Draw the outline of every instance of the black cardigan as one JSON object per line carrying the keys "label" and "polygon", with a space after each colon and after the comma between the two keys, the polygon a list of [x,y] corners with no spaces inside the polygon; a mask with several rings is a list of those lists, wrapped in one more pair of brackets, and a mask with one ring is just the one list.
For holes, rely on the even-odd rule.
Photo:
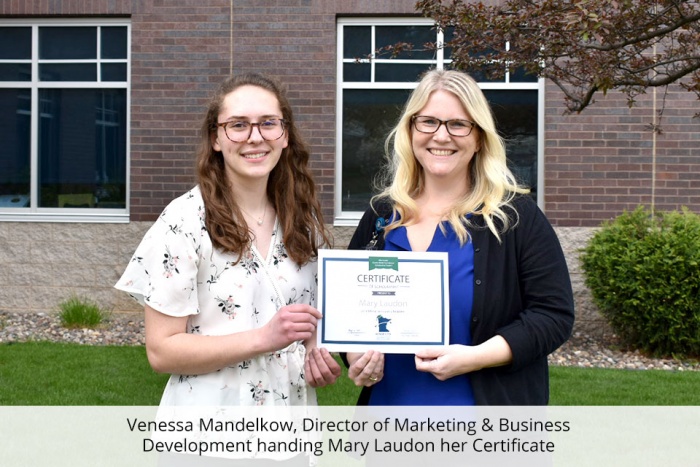
{"label": "black cardigan", "polygon": [[[547,356],[565,342],[570,336],[574,321],[574,304],[570,278],[564,255],[555,232],[544,215],[529,196],[518,196],[512,204],[517,216],[511,210],[509,214],[513,221],[508,231],[502,234],[500,243],[486,226],[482,216],[475,216],[471,219],[473,226],[469,230],[474,248],[474,291],[471,332],[474,345],[481,344],[495,335],[501,335],[511,347],[513,362],[506,366],[485,369],[471,373],[470,377],[477,405],[547,405],[549,398],[549,386]],[[384,249],[383,232],[377,229],[377,218],[390,219],[392,206],[383,201],[365,212],[349,244],[348,249]],[[364,388],[357,404],[365,404],[369,399],[369,388]]]}

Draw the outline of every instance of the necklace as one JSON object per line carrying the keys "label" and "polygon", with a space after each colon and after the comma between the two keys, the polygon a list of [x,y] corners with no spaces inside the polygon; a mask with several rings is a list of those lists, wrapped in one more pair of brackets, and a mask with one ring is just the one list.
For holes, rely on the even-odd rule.
{"label": "necklace", "polygon": [[260,226],[262,226],[264,222],[267,210],[266,205],[265,206],[267,200],[263,199],[263,208],[262,217],[258,216],[258,217],[252,215],[241,206],[239,206],[240,209],[251,218],[256,220],[256,223]]}

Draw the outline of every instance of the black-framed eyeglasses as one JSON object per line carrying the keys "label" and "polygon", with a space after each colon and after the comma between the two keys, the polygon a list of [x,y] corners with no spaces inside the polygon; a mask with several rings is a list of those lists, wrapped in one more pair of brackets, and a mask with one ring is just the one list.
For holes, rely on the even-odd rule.
{"label": "black-framed eyeglasses", "polygon": [[252,134],[252,129],[257,126],[260,134],[263,139],[267,141],[272,141],[280,139],[284,134],[286,121],[284,119],[274,118],[270,118],[258,123],[254,123],[243,120],[237,120],[217,123],[217,127],[222,127],[227,137],[230,141],[239,143],[247,141]]}
{"label": "black-framed eyeglasses", "polygon": [[422,133],[433,134],[437,132],[441,125],[445,125],[448,132],[451,136],[462,137],[469,136],[476,123],[463,119],[459,119],[441,120],[436,117],[417,115],[412,117],[412,122],[415,129]]}

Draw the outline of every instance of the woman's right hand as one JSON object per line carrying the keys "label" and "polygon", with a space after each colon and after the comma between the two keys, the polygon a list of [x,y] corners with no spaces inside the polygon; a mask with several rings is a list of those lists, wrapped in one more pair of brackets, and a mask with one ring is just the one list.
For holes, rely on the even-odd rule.
{"label": "woman's right hand", "polygon": [[295,304],[281,307],[270,321],[260,328],[229,334],[213,336],[186,333],[188,317],[175,317],[163,314],[147,305],[145,307],[145,328],[147,357],[155,372],[176,374],[195,375],[210,373],[254,357],[283,349],[294,342],[307,340],[313,337],[321,313],[310,305]]}
{"label": "woman's right hand", "polygon": [[384,353],[372,350],[365,353],[347,353],[347,360],[350,365],[348,371],[348,375],[355,385],[359,387],[364,386],[369,387],[377,383],[383,378],[384,372]]}
{"label": "woman's right hand", "polygon": [[265,347],[272,351],[283,349],[297,341],[304,341],[311,338],[314,334],[318,321],[322,316],[320,312],[309,305],[301,304],[294,304],[281,307],[267,324],[261,328],[262,333],[262,337]]}

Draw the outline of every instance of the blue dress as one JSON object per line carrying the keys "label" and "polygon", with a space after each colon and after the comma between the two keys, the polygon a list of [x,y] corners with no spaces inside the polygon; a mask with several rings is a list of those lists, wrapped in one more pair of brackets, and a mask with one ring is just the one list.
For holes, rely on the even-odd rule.
{"label": "blue dress", "polygon": [[[415,358],[413,354],[385,354],[384,378],[372,388],[369,405],[475,405],[474,397],[469,375],[465,373],[440,382],[433,374],[417,371],[415,367]],[[438,225],[427,252],[448,252],[449,266],[450,344],[471,345],[472,340],[470,326],[473,298],[474,250],[471,240],[461,247],[457,237],[449,222],[443,222],[444,234]],[[384,250],[393,251],[411,251],[405,226],[386,233]]]}

